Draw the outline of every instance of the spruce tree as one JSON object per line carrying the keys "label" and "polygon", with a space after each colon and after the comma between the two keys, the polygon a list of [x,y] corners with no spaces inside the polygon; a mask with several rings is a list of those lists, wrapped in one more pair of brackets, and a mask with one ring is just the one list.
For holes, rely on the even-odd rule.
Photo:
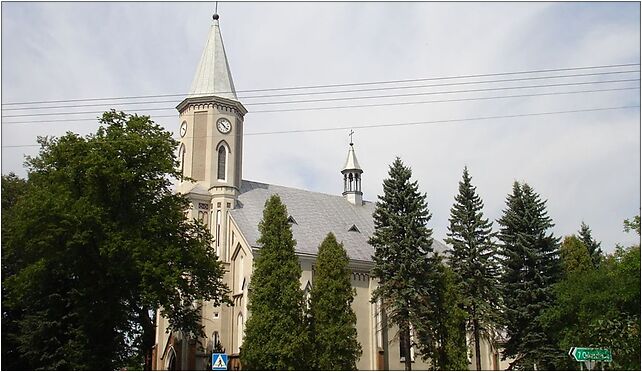
{"label": "spruce tree", "polygon": [[507,208],[499,221],[501,228],[499,234],[502,271],[501,276],[504,304],[504,324],[506,331],[507,340],[504,346],[503,358],[514,358],[510,369],[535,369],[542,370],[554,368],[556,358],[565,356],[563,351],[557,350],[551,337],[543,328],[538,318],[554,301],[552,290],[560,276],[559,249],[559,240],[546,232],[553,226],[551,218],[547,215],[545,204],[529,185],[514,182],[512,194],[506,200]]}
{"label": "spruce tree", "polygon": [[[462,308],[462,295],[458,287],[454,272],[444,261],[442,257],[435,253],[433,269],[431,273],[434,281],[434,291],[432,296],[427,298],[428,303],[424,304],[423,309],[429,310],[421,313],[421,318],[417,325],[418,346],[424,360],[430,359],[431,370],[468,370],[468,352],[466,344],[466,330],[465,323],[468,315]],[[424,323],[432,326],[429,328],[423,327]]]}
{"label": "spruce tree", "polygon": [[266,202],[262,220],[259,224],[260,237],[258,241],[261,247],[253,263],[253,272],[249,288],[248,319],[246,323],[245,337],[240,354],[243,369],[256,370],[295,370],[308,369],[305,351],[309,349],[309,340],[304,315],[305,304],[303,292],[300,287],[300,279],[302,271],[294,250],[295,245],[288,219],[288,214],[278,195],[273,195]]}
{"label": "spruce tree", "polygon": [[455,203],[451,209],[451,213],[448,237],[445,241],[451,245],[450,254],[450,265],[454,273],[457,286],[462,297],[462,308],[466,313],[467,331],[472,333],[475,349],[475,365],[477,370],[482,370],[481,361],[480,338],[492,340],[492,333],[498,321],[499,309],[499,289],[497,261],[495,257],[496,249],[491,239],[494,235],[492,231],[492,223],[487,219],[483,218],[483,202],[481,198],[476,192],[476,188],[471,183],[471,178],[465,166],[462,179],[459,183],[459,192],[455,199]]}
{"label": "spruce tree", "polygon": [[356,316],[351,307],[354,297],[354,292],[350,279],[351,273],[348,267],[348,257],[343,245],[337,242],[334,234],[329,233],[319,248],[314,280],[311,292],[311,306],[310,311],[313,321],[313,330],[316,362],[313,367],[322,370],[356,370],[356,363],[362,353],[361,346],[357,341]]}
{"label": "spruce tree", "polygon": [[[380,285],[373,293],[373,302],[381,298],[391,323],[398,325],[401,347],[406,356],[405,361],[405,370],[411,370],[410,350],[411,346],[410,329],[411,325],[417,327],[422,305],[432,294],[431,278],[429,274],[433,265],[431,256],[432,250],[432,230],[425,226],[431,217],[426,202],[426,195],[419,192],[417,181],[411,182],[411,169],[405,166],[397,157],[389,169],[389,178],[383,181],[383,195],[378,196],[373,215],[375,230],[369,241],[374,248],[372,276],[378,279]],[[420,326],[431,328],[427,323]]]}
{"label": "spruce tree", "polygon": [[594,267],[596,268],[600,265],[602,257],[601,243],[600,243],[593,239],[591,229],[582,221],[581,225],[581,229],[578,231],[580,240],[582,241],[587,248],[589,254]]}

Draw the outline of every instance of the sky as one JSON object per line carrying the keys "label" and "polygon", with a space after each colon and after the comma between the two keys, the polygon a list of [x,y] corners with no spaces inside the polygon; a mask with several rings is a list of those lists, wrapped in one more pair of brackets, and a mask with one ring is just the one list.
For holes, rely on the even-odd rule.
{"label": "sky", "polygon": [[[343,190],[341,173],[348,151],[349,129],[265,135],[250,135],[259,132],[355,126],[354,145],[363,173],[364,200],[376,201],[391,163],[398,156],[412,171],[433,215],[429,223],[435,238],[446,239],[449,215],[465,165],[485,204],[484,215],[494,222],[501,217],[514,181],[527,182],[541,196],[555,225],[552,232],[559,237],[575,233],[585,221],[605,251],[612,251],[617,243],[628,245],[639,241],[637,235],[623,232],[622,221],[640,213],[640,108],[640,82],[640,3],[629,3],[503,3],[354,3],[242,3],[219,2],[220,26],[232,75],[241,102],[249,109],[244,125],[243,179],[339,195]],[[13,172],[25,177],[24,156],[37,154],[36,137],[63,135],[67,130],[85,135],[97,130],[96,112],[112,108],[148,115],[169,130],[178,134],[179,122],[175,107],[184,96],[163,98],[171,102],[120,106],[109,100],[104,106],[41,110],[49,104],[15,106],[8,103],[188,93],[209,29],[215,3],[151,2],[83,3],[2,2],[1,30],[2,174]],[[248,98],[247,90],[416,79],[552,69],[618,65],[637,64],[612,68],[417,82],[413,85],[611,72],[592,76],[376,91],[316,96]],[[563,86],[296,104],[257,105],[263,101],[383,95],[616,80],[620,82]],[[498,96],[523,95],[511,98],[411,104],[407,102]],[[588,93],[523,97],[529,94],[612,88],[623,89]],[[619,107],[629,108],[533,116],[513,115]],[[22,114],[89,111],[89,114],[15,117]],[[363,126],[412,122],[434,122],[420,125],[367,128]],[[336,109],[317,109],[322,107],[368,104],[387,105]],[[397,87],[401,84],[342,87],[333,89]],[[263,112],[258,111],[295,108],[318,108],[314,110]],[[513,116],[508,118],[451,121],[491,116]],[[96,102],[64,102],[57,105],[77,105]]]}

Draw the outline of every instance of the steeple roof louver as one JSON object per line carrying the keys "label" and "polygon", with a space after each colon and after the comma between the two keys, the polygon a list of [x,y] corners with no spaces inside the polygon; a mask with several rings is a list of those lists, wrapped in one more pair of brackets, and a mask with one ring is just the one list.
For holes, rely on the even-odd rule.
{"label": "steeple roof louver", "polygon": [[229,99],[238,100],[233,82],[222,39],[219,24],[218,17],[215,15],[208,37],[206,44],[194,77],[188,97],[193,97],[216,96]]}

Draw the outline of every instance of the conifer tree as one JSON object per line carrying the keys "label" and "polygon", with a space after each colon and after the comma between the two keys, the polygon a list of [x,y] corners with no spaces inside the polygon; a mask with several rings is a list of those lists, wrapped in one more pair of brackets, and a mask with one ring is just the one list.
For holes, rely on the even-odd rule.
{"label": "conifer tree", "polygon": [[257,242],[262,245],[253,263],[253,272],[249,288],[248,319],[246,323],[245,335],[240,354],[243,369],[280,370],[294,370],[309,369],[306,357],[309,341],[304,315],[305,304],[303,292],[300,287],[300,279],[302,271],[294,250],[295,244],[289,224],[287,211],[278,195],[273,195],[266,202],[262,220],[259,225],[260,237]]}
{"label": "conifer tree", "polygon": [[[434,291],[431,297],[426,298],[430,303],[424,305],[422,309],[429,310],[421,313],[421,318],[416,328],[419,349],[424,360],[430,359],[431,370],[468,370],[468,352],[466,344],[466,330],[465,323],[468,315],[462,308],[462,295],[456,281],[454,272],[444,261],[442,257],[435,253],[433,270],[431,274],[434,281]],[[427,329],[424,324],[432,326]]]}
{"label": "conifer tree", "polygon": [[593,239],[591,229],[582,221],[581,225],[581,229],[578,231],[580,240],[583,242],[587,249],[594,267],[599,267],[602,257],[601,243],[600,243]]}
{"label": "conifer tree", "polygon": [[565,237],[560,247],[560,257],[564,275],[569,275],[578,272],[585,272],[594,268],[594,264],[589,253],[589,251],[581,239],[574,235]]}
{"label": "conifer tree", "polygon": [[351,307],[354,297],[354,291],[352,287],[350,277],[351,273],[348,267],[348,257],[343,245],[337,242],[334,234],[329,233],[319,248],[314,280],[311,292],[311,306],[310,311],[313,321],[313,330],[316,362],[313,367],[322,370],[356,370],[356,363],[362,353],[361,346],[357,341],[356,316]]}
{"label": "conifer tree", "polygon": [[496,251],[495,246],[491,240],[493,236],[491,222],[483,217],[483,202],[481,198],[476,192],[476,188],[471,183],[471,178],[465,166],[462,179],[459,183],[459,192],[455,199],[455,203],[451,209],[451,213],[448,237],[445,241],[451,245],[450,254],[450,265],[455,276],[456,284],[462,296],[462,308],[467,314],[467,330],[472,333],[475,350],[475,365],[477,370],[482,370],[481,361],[480,338],[492,340],[492,333],[498,321],[499,311],[499,287],[497,262],[495,256]]}
{"label": "conifer tree", "polygon": [[[405,354],[405,369],[410,371],[412,366],[410,358],[411,343],[410,332],[411,324],[416,327],[422,310],[420,305],[433,294],[430,274],[432,263],[432,230],[425,226],[431,217],[426,202],[426,195],[419,192],[417,181],[411,182],[411,169],[405,166],[397,157],[389,169],[389,178],[383,181],[383,195],[378,197],[373,216],[376,230],[368,241],[374,248],[372,276],[379,280],[379,286],[373,293],[372,302],[381,297],[391,323],[398,325],[401,348]],[[422,327],[430,328],[430,324],[422,324]]]}
{"label": "conifer tree", "polygon": [[507,208],[499,221],[501,228],[499,234],[502,271],[501,276],[504,304],[504,321],[507,337],[503,353],[503,358],[514,358],[509,369],[535,369],[542,370],[554,368],[556,358],[565,356],[554,347],[554,342],[543,328],[538,319],[543,312],[552,305],[554,299],[552,291],[554,285],[559,279],[561,270],[559,260],[559,240],[546,232],[553,226],[551,218],[547,215],[545,204],[529,185],[514,182],[512,194],[508,195],[506,202]]}

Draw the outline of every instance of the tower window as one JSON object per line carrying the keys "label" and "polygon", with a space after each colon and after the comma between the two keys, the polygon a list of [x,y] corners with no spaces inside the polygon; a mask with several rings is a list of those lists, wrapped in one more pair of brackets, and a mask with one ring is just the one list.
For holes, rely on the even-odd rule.
{"label": "tower window", "polygon": [[226,160],[227,152],[225,146],[221,145],[218,150],[218,167],[217,178],[220,180],[225,180],[226,178]]}
{"label": "tower window", "polygon": [[185,154],[186,150],[184,144],[181,144],[179,148],[179,152],[180,168],[181,177],[184,177],[184,167],[185,161],[184,163]]}

